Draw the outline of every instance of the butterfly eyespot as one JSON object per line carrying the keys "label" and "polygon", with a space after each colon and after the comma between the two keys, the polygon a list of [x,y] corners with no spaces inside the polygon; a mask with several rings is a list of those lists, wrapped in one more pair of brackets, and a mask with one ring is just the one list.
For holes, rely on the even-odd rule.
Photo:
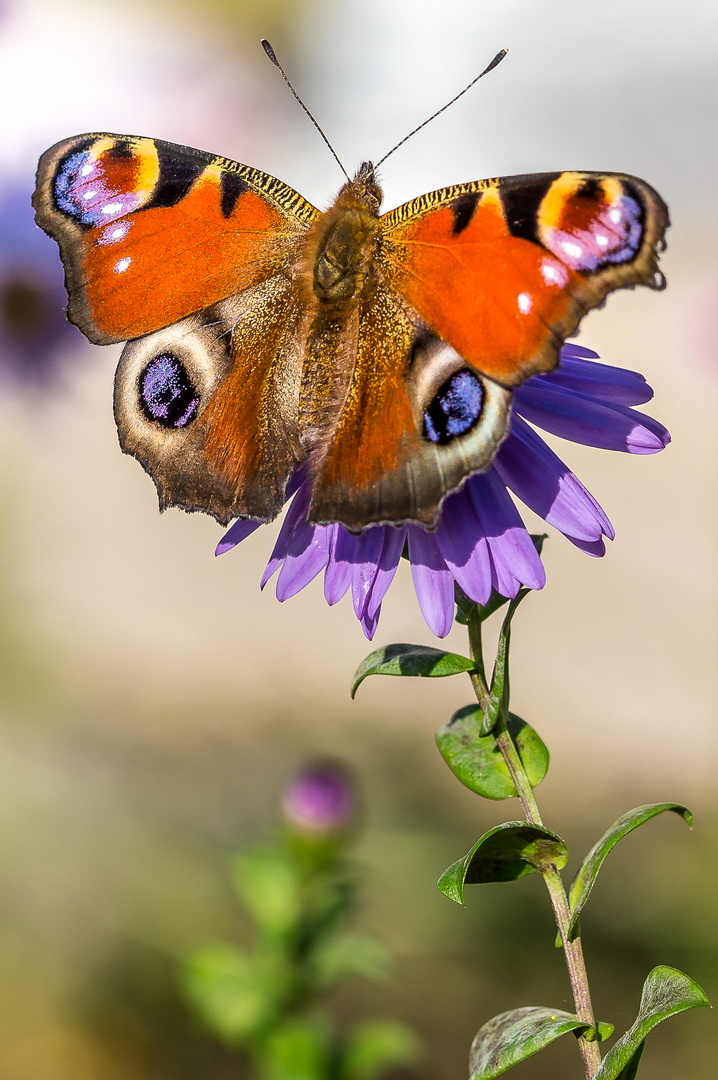
{"label": "butterfly eyespot", "polygon": [[164,353],[154,357],[144,368],[139,377],[139,393],[142,410],[147,418],[167,428],[184,428],[195,418],[200,398],[182,363],[172,353]]}
{"label": "butterfly eyespot", "polygon": [[480,419],[484,400],[484,391],[481,381],[471,370],[463,369],[451,375],[442,385],[424,413],[424,437],[435,444],[446,444],[473,429]]}

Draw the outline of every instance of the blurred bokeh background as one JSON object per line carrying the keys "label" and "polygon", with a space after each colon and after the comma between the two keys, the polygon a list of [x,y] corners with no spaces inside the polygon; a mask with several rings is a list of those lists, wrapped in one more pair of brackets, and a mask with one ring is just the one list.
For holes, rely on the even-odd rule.
{"label": "blurred bokeh background", "polygon": [[[215,151],[279,175],[321,208],[342,181],[335,164],[258,46],[266,35],[350,171],[362,157],[378,157],[471,79],[503,45],[511,52],[499,69],[388,161],[383,171],[386,208],[440,185],[487,176],[568,168],[619,170],[648,178],[671,205],[666,293],[623,292],[585,321],[580,340],[610,362],[643,371],[657,391],[650,408],[674,433],[667,452],[642,460],[570,446],[564,456],[605,507],[618,533],[604,560],[591,560],[554,534],[546,547],[549,586],[522,607],[514,633],[513,708],[538,728],[554,755],[541,794],[547,822],[565,836],[577,857],[625,808],[670,798],[696,811],[695,831],[662,817],[625,841],[607,863],[583,921],[597,1012],[623,1031],[635,1015],[643,977],[659,961],[686,970],[718,1000],[716,753],[716,493],[718,377],[717,7],[702,0],[502,0],[143,0],[2,0],[0,18],[0,427],[0,1074],[4,1080],[167,1080],[244,1075],[241,1063],[200,1029],[178,995],[177,958],[212,937],[241,941],[245,931],[227,880],[228,854],[270,830],[276,792],[291,769],[312,755],[336,755],[355,767],[364,792],[365,830],[357,848],[367,888],[359,922],[396,955],[396,979],[378,991],[351,984],[335,1004],[340,1015],[376,1015],[384,1009],[422,1031],[427,1049],[417,1077],[463,1077],[472,1034],[493,1013],[524,1004],[569,1005],[561,954],[554,953],[548,906],[537,879],[473,890],[465,912],[437,894],[434,880],[485,828],[516,813],[510,804],[490,806],[459,787],[434,749],[434,731],[471,697],[462,681],[370,680],[351,704],[348,679],[368,648],[346,600],[326,609],[319,581],[282,607],[257,585],[277,527],[263,528],[231,554],[213,559],[219,528],[199,515],[158,514],[154,487],[135,462],[119,453],[112,416],[112,378],[119,348],[94,348],[57,320],[62,277],[55,246],[32,228],[29,203],[38,153],[63,137],[90,130],[150,135]],[[664,1025],[649,1042],[643,1070],[656,1079],[713,1076],[715,1021],[700,1011]],[[388,595],[375,641],[429,641],[404,566]],[[518,1069],[525,1078],[578,1075],[575,1047],[568,1040]]]}

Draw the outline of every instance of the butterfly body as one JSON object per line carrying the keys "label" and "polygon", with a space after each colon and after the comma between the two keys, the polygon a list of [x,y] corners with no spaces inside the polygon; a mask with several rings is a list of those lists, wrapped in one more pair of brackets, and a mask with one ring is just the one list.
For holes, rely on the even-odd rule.
{"label": "butterfly body", "polygon": [[381,192],[371,163],[364,163],[326,211],[320,212],[280,180],[230,160],[149,139],[102,134],[65,140],[42,155],[34,201],[38,223],[59,242],[66,270],[70,318],[97,344],[126,340],[115,381],[115,411],[122,448],[136,456],[155,480],[162,506],[206,511],[224,522],[238,515],[269,521],[281,510],[290,477],[303,465],[311,482],[310,523],[337,521],[356,532],[378,523],[437,525],[442,500],[471,474],[488,468],[508,430],[512,387],[556,365],[561,346],[588,310],[599,305],[612,290],[641,283],[661,288],[656,256],[667,225],[667,208],[646,182],[618,174],[560,173],[480,181],[441,189],[380,215]]}

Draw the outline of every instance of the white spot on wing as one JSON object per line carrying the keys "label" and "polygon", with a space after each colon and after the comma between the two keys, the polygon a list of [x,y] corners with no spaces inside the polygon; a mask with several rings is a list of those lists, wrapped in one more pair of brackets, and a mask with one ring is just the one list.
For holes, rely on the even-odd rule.
{"label": "white spot on wing", "polygon": [[112,225],[107,225],[100,233],[97,239],[98,243],[103,245],[114,244],[124,239],[130,231],[131,222],[125,220]]}
{"label": "white spot on wing", "polygon": [[519,311],[523,314],[528,314],[532,308],[532,299],[531,295],[525,292],[522,292],[517,299]]}
{"label": "white spot on wing", "polygon": [[623,217],[621,209],[619,207],[611,208],[608,214],[609,220],[615,224],[621,223]]}
{"label": "white spot on wing", "polygon": [[573,241],[562,241],[560,245],[566,255],[573,259],[580,259],[584,253],[584,251],[581,245]]}
{"label": "white spot on wing", "polygon": [[133,260],[129,257],[125,257],[117,261],[113,268],[114,272],[118,273],[122,273],[126,271]]}
{"label": "white spot on wing", "polygon": [[104,215],[108,215],[120,213],[123,211],[123,204],[120,202],[113,203],[109,203],[101,208],[101,213]]}
{"label": "white spot on wing", "polygon": [[541,264],[541,273],[546,283],[560,287],[565,286],[568,280],[568,274],[566,268],[560,263],[551,259],[544,259]]}

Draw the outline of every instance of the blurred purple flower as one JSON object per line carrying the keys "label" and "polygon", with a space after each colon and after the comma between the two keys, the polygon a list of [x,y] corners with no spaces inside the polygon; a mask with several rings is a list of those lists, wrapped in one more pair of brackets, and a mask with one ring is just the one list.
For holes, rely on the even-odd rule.
{"label": "blurred purple flower", "polygon": [[[278,569],[276,593],[281,602],[296,594],[324,569],[324,596],[330,605],[337,603],[351,588],[354,609],[367,638],[374,637],[382,604],[406,544],[419,607],[431,631],[439,637],[447,636],[453,622],[455,581],[470,599],[485,605],[494,589],[506,597],[515,597],[522,585],[539,590],[545,583],[545,569],[508,491],[512,493],[588,555],[605,555],[604,537],[614,539],[613,527],[597,501],[530,425],[578,443],[636,454],[653,454],[665,448],[671,436],[660,423],[629,406],[646,403],[654,394],[641,374],[595,362],[597,353],[570,343],[562,348],[560,365],[554,372],[534,376],[516,390],[512,405],[511,430],[487,472],[469,477],[462,489],[444,500],[439,527],[432,533],[418,526],[375,526],[356,536],[339,525],[311,526],[306,521],[310,490],[299,469],[288,489],[288,498],[293,498],[261,582],[262,588]],[[218,544],[216,555],[232,549],[262,524],[251,520],[237,520]]]}
{"label": "blurred purple flower", "polygon": [[62,268],[55,245],[35,225],[31,203],[32,183],[29,177],[26,185],[0,176],[0,380],[8,379],[42,388],[54,382],[61,359],[73,345],[79,346],[83,340],[78,330],[67,322],[65,315],[66,298]]}
{"label": "blurred purple flower", "polygon": [[355,786],[351,775],[346,768],[335,762],[318,762],[304,769],[292,778],[282,796],[281,805],[284,818],[293,829],[301,832],[324,835],[342,830],[352,823],[356,815],[356,799]]}

